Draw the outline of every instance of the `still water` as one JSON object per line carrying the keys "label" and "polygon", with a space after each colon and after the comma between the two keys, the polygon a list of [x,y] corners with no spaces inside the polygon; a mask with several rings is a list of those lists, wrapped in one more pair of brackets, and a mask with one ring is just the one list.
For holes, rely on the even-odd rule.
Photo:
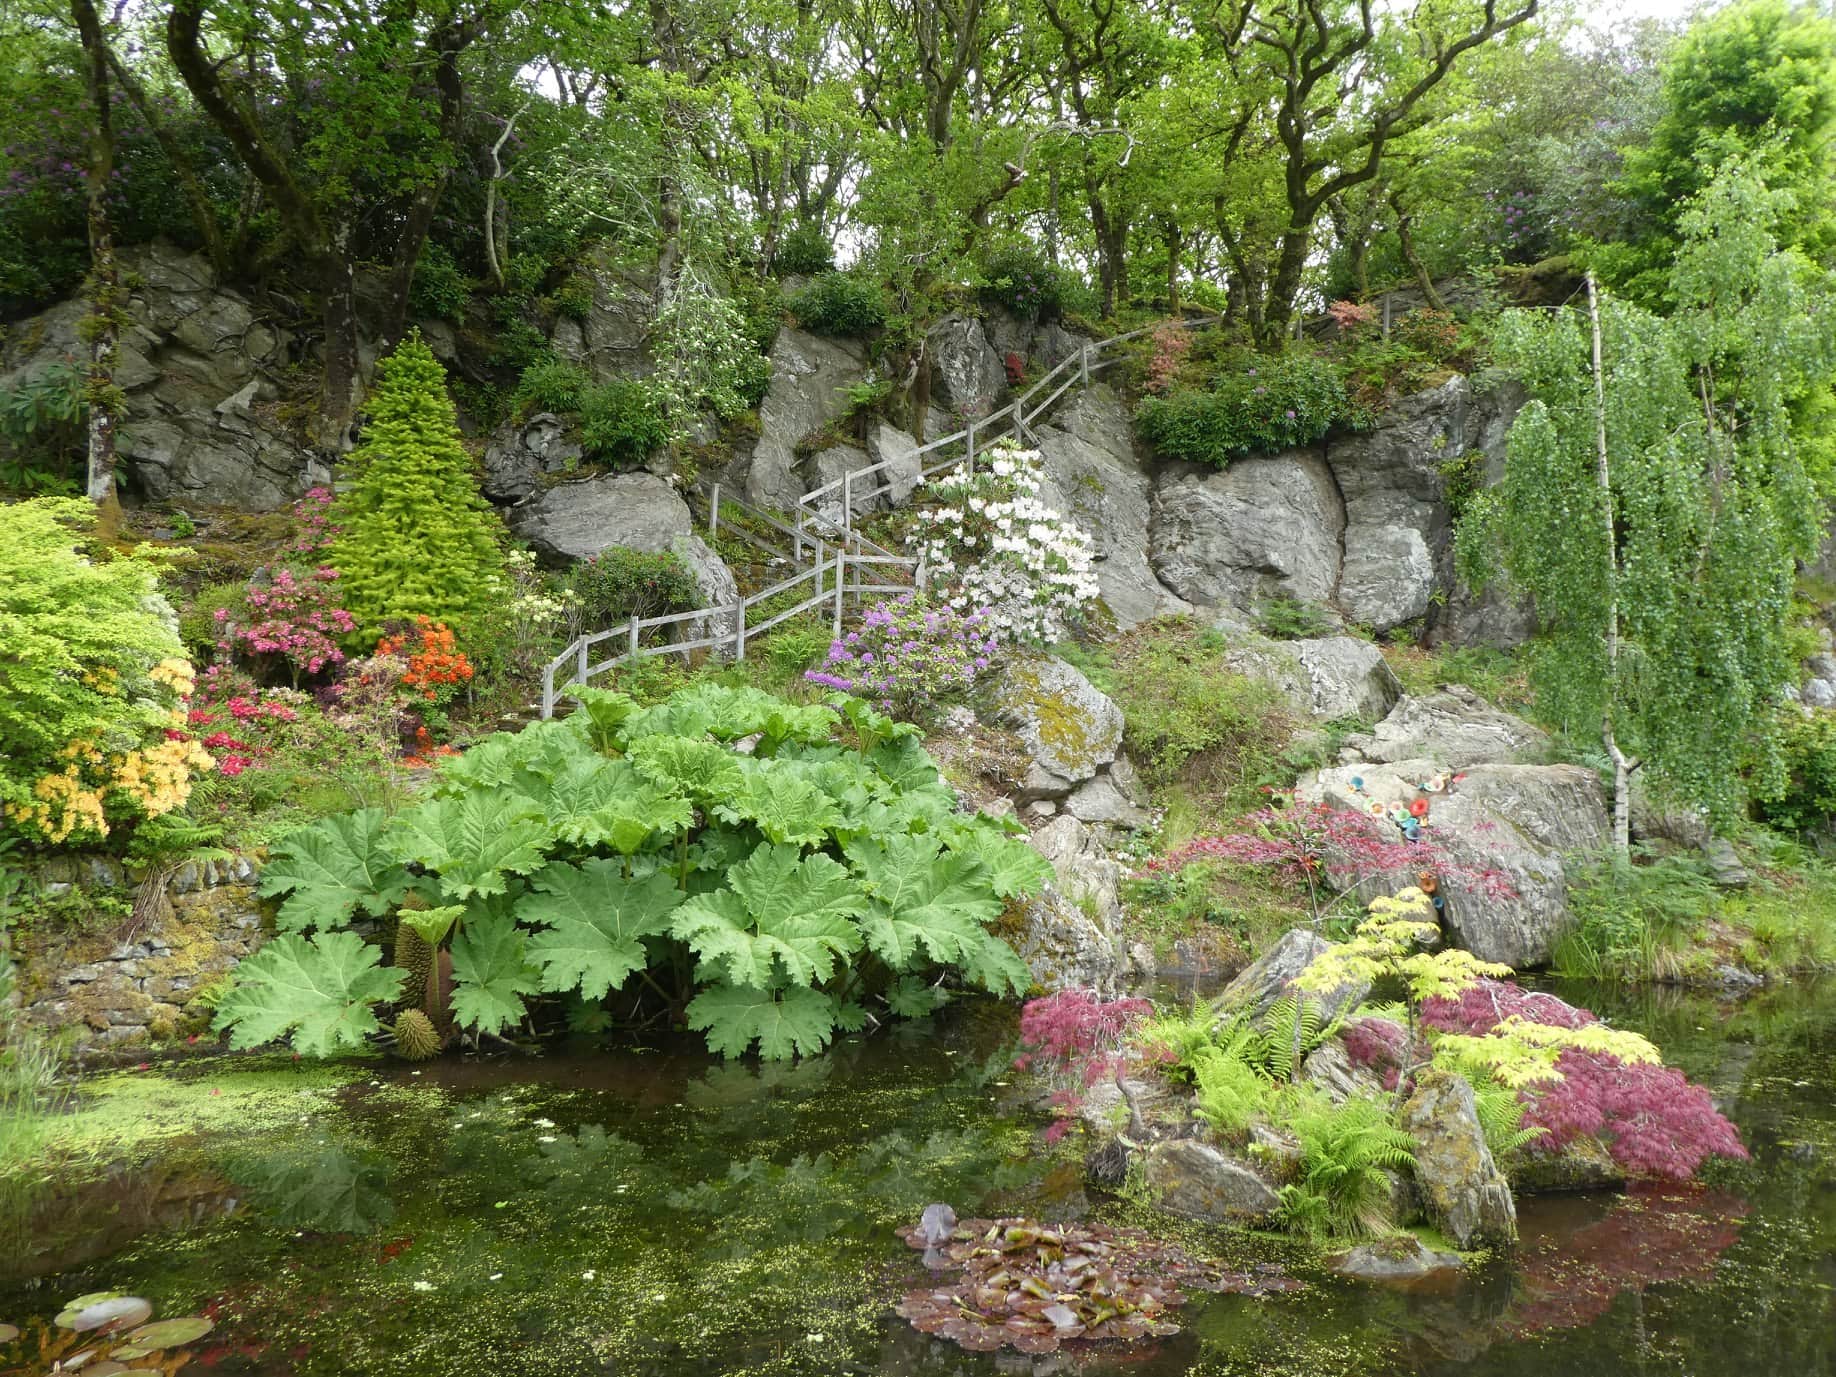
{"label": "still water", "polygon": [[[893,1231],[935,1199],[961,1211],[1146,1222],[1130,1203],[1085,1192],[1076,1161],[1044,1150],[1028,1087],[1011,1070],[1012,1011],[968,1004],[793,1067],[726,1065],[677,1049],[580,1051],[523,1059],[306,1068],[287,1061],[213,1060],[125,1072],[88,1103],[85,1156],[35,1180],[11,1182],[0,1211],[0,1320],[30,1327],[82,1292],[119,1289],[149,1298],[159,1315],[208,1314],[216,1323],[186,1373],[676,1377],[700,1373],[889,1374],[1467,1374],[1479,1376],[1836,1374],[1836,991],[1780,991],[1732,1008],[1668,994],[1638,995],[1564,986],[1561,993],[1653,1038],[1675,1064],[1710,1086],[1755,1155],[1719,1170],[1705,1190],[1523,1200],[1521,1249],[1451,1283],[1404,1291],[1336,1280],[1281,1237],[1184,1228],[1185,1246],[1239,1265],[1275,1261],[1306,1285],[1284,1296],[1200,1296],[1178,1314],[1185,1332],[1145,1346],[1034,1357],[969,1354],[911,1331],[889,1306],[925,1275]],[[0,1371],[38,1372],[18,1345],[0,1349]]]}

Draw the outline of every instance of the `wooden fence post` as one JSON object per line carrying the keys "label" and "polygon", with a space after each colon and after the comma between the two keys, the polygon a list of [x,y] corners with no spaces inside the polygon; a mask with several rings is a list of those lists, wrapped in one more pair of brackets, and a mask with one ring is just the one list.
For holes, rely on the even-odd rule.
{"label": "wooden fence post", "polygon": [[583,636],[580,641],[578,647],[575,680],[583,685],[587,682],[590,663],[590,644],[588,638]]}
{"label": "wooden fence post", "polygon": [[552,718],[556,695],[554,680],[555,667],[552,661],[544,669],[541,717],[544,721]]}
{"label": "wooden fence post", "polygon": [[837,546],[835,562],[836,583],[833,622],[833,635],[835,639],[840,639],[843,617],[843,600],[845,585],[845,554],[841,548]]}
{"label": "wooden fence post", "polygon": [[712,488],[709,522],[709,541],[712,545],[718,531],[720,493],[721,483],[715,482]]}
{"label": "wooden fence post", "polygon": [[747,604],[743,595],[737,606],[737,622],[735,636],[735,662],[743,662],[746,643],[746,622]]}

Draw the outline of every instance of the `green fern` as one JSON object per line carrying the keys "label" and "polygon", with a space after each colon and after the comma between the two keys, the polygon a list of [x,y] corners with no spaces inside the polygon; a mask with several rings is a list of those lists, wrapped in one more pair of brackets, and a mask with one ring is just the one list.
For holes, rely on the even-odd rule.
{"label": "green fern", "polygon": [[1221,1136],[1240,1139],[1255,1120],[1266,1115],[1274,1101],[1276,1086],[1255,1055],[1254,1036],[1248,1029],[1238,1028],[1225,1044],[1210,1044],[1196,1053],[1192,1066],[1196,1085],[1195,1114]]}
{"label": "green fern", "polygon": [[1547,1131],[1539,1126],[1524,1127],[1522,1123],[1523,1105],[1517,1090],[1486,1078],[1468,1078],[1474,1093],[1476,1112],[1487,1147],[1500,1166]]}
{"label": "green fern", "polygon": [[1327,1019],[1325,1007],[1319,999],[1300,993],[1285,996],[1273,1003],[1260,1021],[1259,1029],[1265,1066],[1274,1080],[1292,1082],[1307,1056],[1337,1034],[1343,1022],[1342,1013]]}
{"label": "green fern", "polygon": [[1296,1096],[1296,1111],[1286,1125],[1300,1139],[1303,1154],[1299,1179],[1281,1190],[1281,1216],[1290,1227],[1315,1239],[1360,1237],[1380,1232],[1390,1226],[1390,1186],[1385,1171],[1413,1166],[1413,1139],[1392,1122],[1388,1108],[1378,1100],[1353,1098],[1336,1107],[1314,1096]]}

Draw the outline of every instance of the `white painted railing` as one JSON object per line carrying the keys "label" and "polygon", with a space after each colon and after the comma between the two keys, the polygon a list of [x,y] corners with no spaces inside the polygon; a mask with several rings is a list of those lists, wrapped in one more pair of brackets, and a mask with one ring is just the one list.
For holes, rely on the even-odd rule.
{"label": "white painted railing", "polygon": [[[831,619],[835,636],[840,636],[846,600],[852,596],[857,607],[865,594],[902,592],[924,585],[920,561],[886,549],[859,532],[853,524],[856,504],[875,500],[966,462],[972,473],[979,448],[1012,434],[1033,440],[1032,425],[1073,387],[1086,388],[1094,376],[1120,359],[1119,346],[1168,322],[1163,322],[1081,346],[1003,408],[903,455],[853,471],[800,497],[794,525],[729,498],[724,500],[749,520],[788,537],[792,564],[811,563],[785,579],[724,606],[629,620],[617,627],[580,636],[544,667],[541,717],[551,718],[563,688],[585,682],[623,662],[644,655],[727,649],[741,661],[750,640],[791,618],[821,608]],[[723,499],[717,482],[710,493],[709,535],[718,533]],[[754,610],[807,586],[810,592],[756,620]],[[645,632],[682,627],[687,638],[646,642]],[[733,525],[740,538],[772,555],[783,557],[755,535]],[[1189,329],[1212,323],[1217,317],[1202,317],[1173,322]],[[949,456],[926,467],[926,455]],[[826,514],[839,493],[839,514]],[[608,657],[594,661],[601,646]]]}

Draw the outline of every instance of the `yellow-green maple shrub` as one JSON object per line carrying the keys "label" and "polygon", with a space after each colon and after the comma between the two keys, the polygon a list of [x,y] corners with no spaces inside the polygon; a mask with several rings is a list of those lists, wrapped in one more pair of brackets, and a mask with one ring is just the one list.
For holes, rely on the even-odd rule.
{"label": "yellow-green maple shrub", "polygon": [[0,507],[0,655],[0,832],[12,831],[34,842],[57,844],[106,837],[115,823],[163,814],[184,805],[195,773],[214,768],[211,756],[186,734],[185,704],[195,679],[169,608],[158,595],[155,571],[148,561],[125,555],[92,560],[79,550],[82,530],[94,520],[94,508],[79,498],[43,498]]}
{"label": "yellow-green maple shrub", "polygon": [[484,607],[490,590],[506,573],[500,524],[479,492],[471,460],[462,443],[442,366],[416,333],[379,363],[377,384],[368,404],[364,443],[349,457],[355,483],[337,501],[334,518],[341,530],[327,552],[327,562],[340,570],[339,595],[358,624],[351,641],[359,650],[373,647],[389,622],[425,617],[464,629]]}

